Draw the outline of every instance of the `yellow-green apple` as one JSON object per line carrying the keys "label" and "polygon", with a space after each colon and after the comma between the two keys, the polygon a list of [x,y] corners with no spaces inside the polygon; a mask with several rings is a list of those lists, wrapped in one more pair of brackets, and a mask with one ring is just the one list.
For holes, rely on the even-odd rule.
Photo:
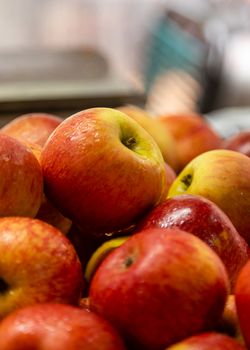
{"label": "yellow-green apple", "polygon": [[115,249],[105,258],[96,271],[90,283],[89,298],[90,308],[111,322],[129,343],[138,348],[154,350],[162,349],[186,337],[213,327],[221,316],[229,290],[229,280],[223,263],[216,253],[206,244],[196,236],[176,228],[171,233],[166,229],[152,228],[130,236],[125,243]]}
{"label": "yellow-green apple", "polygon": [[164,350],[246,350],[246,348],[231,337],[226,335],[214,332],[206,332],[208,333],[203,333],[195,335],[169,347]]}
{"label": "yellow-green apple", "polygon": [[137,122],[154,138],[160,149],[162,153],[164,159],[174,170],[178,170],[178,163],[176,152],[176,148],[175,141],[171,134],[166,131],[162,126],[158,119],[153,117],[147,112],[141,108],[131,105],[127,105],[118,108],[118,109],[132,118]]}
{"label": "yellow-green apple", "polygon": [[237,339],[240,343],[244,344],[239,322],[238,315],[236,307],[235,299],[235,295],[231,293],[228,297],[222,316],[218,324],[215,329],[217,331],[221,333],[224,333],[228,335]]}
{"label": "yellow-green apple", "polygon": [[30,306],[17,310],[3,320],[0,325],[0,346],[1,350],[33,350],[37,349],[42,350],[125,350],[124,342],[112,326],[105,320],[91,312],[69,305],[57,304],[52,303],[48,304],[39,304]]}
{"label": "yellow-green apple", "polygon": [[88,261],[85,271],[85,277],[87,281],[90,281],[96,270],[101,263],[110,253],[112,251],[121,245],[127,240],[129,236],[124,236],[120,237],[117,237],[104,242],[104,243],[99,246],[93,253]]}
{"label": "yellow-green apple", "polygon": [[164,228],[171,228],[178,227],[197,236],[210,246],[220,257],[225,265],[232,287],[234,286],[238,274],[248,259],[248,246],[245,240],[238,233],[228,217],[215,203],[203,197],[195,195],[184,194],[167,199],[149,212],[138,225],[137,230],[142,230],[153,227]]}
{"label": "yellow-green apple", "polygon": [[41,204],[43,191],[43,179],[41,167],[34,155],[29,149],[17,140],[9,136],[0,133],[0,212],[0,216],[24,216],[33,217],[36,215]]}
{"label": "yellow-green apple", "polygon": [[235,291],[235,300],[238,317],[241,331],[247,347],[250,348],[250,261],[248,261],[241,271],[237,280]]}
{"label": "yellow-green apple", "polygon": [[225,213],[229,218],[239,233],[250,243],[250,159],[246,155],[230,150],[214,150],[204,153],[198,156],[189,163],[178,176],[171,186],[168,193],[168,197],[171,197],[182,194],[189,194],[200,195],[209,199],[218,205]]}
{"label": "yellow-green apple", "polygon": [[45,184],[45,194],[64,216],[65,215],[89,234],[103,235],[108,232],[118,231],[131,225],[148,210],[165,199],[168,188],[166,178],[167,169],[160,150],[151,136],[134,120],[118,110],[107,108],[93,108],[77,113],[63,121],[50,136],[42,151],[42,166]]}
{"label": "yellow-green apple", "polygon": [[9,217],[7,218],[0,218],[0,316],[1,319],[14,310],[24,306],[36,303],[49,302],[67,303],[76,305],[79,303],[83,287],[83,279],[80,262],[76,253],[70,241],[58,230],[52,226],[39,220],[31,218],[15,217]]}
{"label": "yellow-green apple", "polygon": [[168,133],[172,136],[175,141],[176,148],[175,153],[178,159],[179,167],[176,171],[178,172],[182,170],[191,160],[200,154],[213,149],[217,149],[221,147],[222,139],[221,137],[214,129],[202,116],[195,114],[179,114],[175,115],[169,115],[161,116],[159,120]]}
{"label": "yellow-green apple", "polygon": [[11,121],[1,128],[1,132],[5,134],[13,137],[23,142],[27,141],[28,142],[37,144],[43,146],[49,136],[56,127],[61,123],[63,119],[54,115],[49,114],[45,113],[28,113],[30,114],[25,114],[15,118]]}
{"label": "yellow-green apple", "polygon": [[222,144],[222,148],[223,148],[239,152],[244,154],[250,157],[250,130],[243,130],[235,133],[229,137],[228,137],[224,140]]}

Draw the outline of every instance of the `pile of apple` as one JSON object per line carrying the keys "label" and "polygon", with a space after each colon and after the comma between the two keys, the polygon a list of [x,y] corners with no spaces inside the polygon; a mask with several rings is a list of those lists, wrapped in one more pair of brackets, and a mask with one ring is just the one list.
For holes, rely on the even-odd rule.
{"label": "pile of apple", "polygon": [[225,140],[199,115],[170,115],[153,118],[140,108],[125,106],[117,109],[105,108],[93,108],[81,111],[65,119],[46,114],[29,114],[18,117],[4,126],[0,132],[0,350],[235,350],[250,349],[250,266],[249,255],[250,233],[250,164],[247,131]]}

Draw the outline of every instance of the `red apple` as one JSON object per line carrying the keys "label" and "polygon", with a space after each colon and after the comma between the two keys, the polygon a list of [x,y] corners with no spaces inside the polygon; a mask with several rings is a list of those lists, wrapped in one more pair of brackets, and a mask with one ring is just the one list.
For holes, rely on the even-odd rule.
{"label": "red apple", "polygon": [[179,166],[177,172],[181,171],[191,160],[200,154],[210,150],[219,148],[221,147],[222,139],[221,137],[207,121],[199,115],[195,114],[178,114],[174,115],[169,115],[161,116],[159,119],[165,129],[166,129],[167,133],[171,135],[175,141],[176,146],[176,150],[175,152],[178,160]]}
{"label": "red apple", "polygon": [[232,285],[233,287],[238,274],[248,259],[248,246],[244,239],[240,236],[226,214],[213,202],[203,197],[195,195],[180,195],[168,199],[153,209],[141,222],[138,226],[138,230],[142,230],[155,227],[168,229],[177,227],[193,234],[197,236],[210,246],[221,258],[227,270]]}
{"label": "red apple", "polygon": [[240,131],[235,133],[229,137],[225,139],[222,145],[222,149],[223,148],[239,152],[244,154],[250,157],[250,130],[243,130],[245,131]]}
{"label": "red apple", "polygon": [[0,133],[0,192],[1,196],[0,205],[0,216],[23,216],[34,217],[37,213],[42,201],[43,185],[43,179],[40,165],[31,151],[25,146],[17,140],[9,136]]}
{"label": "red apple", "polygon": [[83,279],[80,262],[72,245],[66,237],[58,230],[42,221],[36,219],[16,217],[0,218],[0,288],[1,292],[0,297],[0,318],[2,318],[16,309],[30,304],[48,302],[54,302],[74,304],[78,304],[82,293]]}
{"label": "red apple", "polygon": [[96,271],[90,284],[89,298],[90,308],[111,322],[129,342],[135,345],[136,349],[141,348],[145,350],[159,350],[186,337],[213,327],[221,316],[228,293],[229,283],[227,274],[223,263],[210,247],[195,236],[176,228],[171,233],[164,229],[155,229],[146,230],[131,236],[127,241],[110,253],[103,261]]}
{"label": "red apple", "polygon": [[206,333],[198,334],[188,338],[164,350],[246,350],[246,348],[242,345],[232,338],[226,335],[218,333],[212,332],[208,332]]}
{"label": "red apple", "polygon": [[62,214],[70,219],[89,234],[104,235],[108,232],[118,231],[130,226],[150,208],[159,203],[166,197],[167,187],[165,162],[157,145],[151,136],[137,123],[133,119],[114,109],[106,108],[92,108],[78,113],[64,120],[51,135],[42,152],[42,165],[45,183],[45,191],[46,195]]}
{"label": "red apple", "polygon": [[109,323],[105,320],[91,312],[68,305],[56,304],[38,304],[18,310],[10,315],[1,322],[0,327],[0,346],[1,350],[32,350],[36,349],[43,350],[126,350],[121,338]]}
{"label": "red apple", "polygon": [[248,348],[250,347],[250,259],[246,264],[241,271],[237,280],[235,291],[235,299],[236,305],[239,321],[241,331],[244,339]]}
{"label": "red apple", "polygon": [[37,144],[43,146],[48,138],[52,132],[63,120],[63,119],[54,115],[43,113],[31,113],[25,114],[17,117],[1,128],[1,132],[5,134],[13,137],[23,142],[28,142]]}

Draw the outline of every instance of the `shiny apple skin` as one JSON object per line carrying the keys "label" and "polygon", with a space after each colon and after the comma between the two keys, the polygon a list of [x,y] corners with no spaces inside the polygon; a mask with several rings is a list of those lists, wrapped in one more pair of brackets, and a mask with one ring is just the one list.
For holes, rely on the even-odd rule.
{"label": "shiny apple skin", "polygon": [[0,346],[1,350],[31,350],[35,349],[44,350],[126,350],[121,338],[108,322],[91,312],[68,305],[56,304],[42,304],[30,306],[16,311],[3,320],[0,326]]}
{"label": "shiny apple skin", "polygon": [[78,305],[81,297],[84,285],[80,262],[76,253],[71,243],[61,232],[50,225],[37,219],[17,217],[8,217],[6,218],[0,218],[0,273],[1,281],[0,285],[1,289],[0,298],[0,318],[4,317],[15,310],[24,306],[44,302],[54,302]]}
{"label": "shiny apple skin", "polygon": [[[95,233],[101,235],[129,227],[148,209],[165,199],[167,191],[166,170],[165,163],[159,148],[151,136],[137,123],[131,118],[116,110],[108,108],[92,108],[78,113],[64,120],[52,134],[42,151],[42,166],[45,184],[45,194],[63,215],[67,217],[89,234]],[[131,148],[125,143],[133,141]]]}
{"label": "shiny apple skin", "polygon": [[239,343],[234,339],[226,335],[218,333],[212,332],[207,332],[209,333],[204,333],[193,336],[182,341],[164,350],[246,350],[245,346],[244,346]]}
{"label": "shiny apple skin", "polygon": [[224,263],[228,272],[232,287],[234,286],[237,277],[241,269],[248,260],[248,246],[245,240],[239,234],[225,213],[213,202],[203,197],[195,195],[180,195],[166,200],[150,211],[150,213],[137,225],[137,231],[144,230],[148,228],[173,228],[177,227],[193,234],[200,238],[212,248],[220,257]]}
{"label": "shiny apple skin", "polygon": [[132,236],[123,244],[111,252],[101,264],[95,273],[90,285],[89,300],[90,308],[111,322],[130,343],[134,344],[136,349],[155,350],[162,349],[186,337],[213,327],[221,316],[229,290],[229,281],[224,265],[218,256],[203,242],[193,235],[176,228],[171,234],[165,229],[154,228],[143,231]]}

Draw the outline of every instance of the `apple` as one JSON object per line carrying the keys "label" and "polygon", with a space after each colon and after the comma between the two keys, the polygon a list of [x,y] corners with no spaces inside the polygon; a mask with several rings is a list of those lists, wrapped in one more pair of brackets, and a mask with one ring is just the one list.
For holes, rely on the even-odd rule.
{"label": "apple", "polygon": [[210,247],[197,237],[178,228],[172,229],[171,233],[166,229],[152,228],[130,236],[125,243],[113,250],[102,262],[96,271],[90,283],[89,294],[89,302],[90,308],[113,324],[128,342],[137,349],[152,350],[162,349],[186,337],[211,328],[216,324],[223,311],[229,289],[229,281],[224,265],[219,257]]}
{"label": "apple", "polygon": [[157,118],[153,118],[150,114],[141,108],[131,105],[124,105],[117,109],[126,114],[132,118],[142,126],[154,139],[158,145],[162,153],[164,159],[174,170],[178,170],[178,163],[176,153],[176,147],[175,142],[173,138],[169,132],[163,128],[161,124]]}
{"label": "apple", "polygon": [[23,216],[34,217],[37,213],[42,201],[43,185],[43,178],[40,165],[31,151],[25,146],[17,140],[9,136],[0,133],[0,191],[1,195],[0,206],[0,216]]}
{"label": "apple", "polygon": [[189,163],[178,176],[171,186],[168,193],[168,198],[182,194],[191,194],[203,196],[210,200],[219,206],[229,218],[240,235],[244,237],[248,244],[250,243],[250,158],[245,155],[234,151],[233,150],[213,150],[202,154],[198,156]]}
{"label": "apple", "polygon": [[169,347],[164,350],[246,350],[246,348],[235,340],[229,336],[222,334],[214,332],[206,332],[208,333],[203,333],[195,335]]}
{"label": "apple", "polygon": [[244,154],[250,157],[250,130],[241,130],[243,131],[239,131],[228,137],[223,141],[222,148],[223,148],[239,152]]}
{"label": "apple", "polygon": [[49,136],[52,132],[63,120],[63,119],[54,115],[45,113],[29,113],[17,117],[5,125],[1,128],[1,132],[5,134],[13,137],[21,141],[33,143],[43,146]]}
{"label": "apple", "polygon": [[58,209],[62,214],[71,220],[89,235],[93,234],[103,236],[107,233],[121,230],[130,226],[148,210],[165,199],[168,190],[166,178],[167,169],[160,150],[151,136],[137,123],[131,118],[117,110],[109,108],[93,108],[77,113],[63,121],[51,135],[42,151],[41,161],[45,184],[45,193],[48,198]]}
{"label": "apple", "polygon": [[36,349],[45,350],[125,350],[125,346],[121,338],[110,324],[105,320],[91,312],[68,305],[58,304],[39,304],[30,306],[17,310],[3,320],[0,325],[0,346],[1,350],[32,350]]}
{"label": "apple", "polygon": [[238,315],[236,307],[235,298],[235,294],[230,294],[232,295],[229,295],[222,315],[221,319],[215,329],[219,332],[221,333],[225,333],[230,336],[236,338],[240,343],[244,344],[239,322]]}
{"label": "apple", "polygon": [[250,348],[250,259],[242,269],[238,277],[235,289],[235,300],[238,317],[241,331],[247,347]]}
{"label": "apple", "polygon": [[16,309],[28,305],[36,303],[51,302],[67,303],[78,305],[82,294],[83,286],[83,279],[80,262],[76,253],[70,241],[58,230],[44,222],[33,218],[13,217],[0,218],[0,311],[0,318],[4,317]]}
{"label": "apple", "polygon": [[[72,224],[71,220],[70,220],[62,215],[58,210],[48,199],[45,195],[43,192],[43,194],[41,204],[39,209],[35,217],[36,218],[40,220],[44,221],[52,225],[57,228],[66,235],[68,233],[70,229]],[[37,159],[40,164],[41,161],[41,156],[42,148],[40,145],[24,141],[23,143],[28,147]],[[172,180],[171,184],[174,181]]]}
{"label": "apple", "polygon": [[222,138],[207,121],[201,116],[197,114],[177,114],[175,115],[167,115],[159,117],[159,121],[161,122],[163,128],[165,128],[166,132],[171,135],[175,142],[176,148],[175,153],[178,159],[179,167],[176,171],[177,173],[181,171],[191,160],[200,154],[210,150],[221,148]]}
{"label": "apple", "polygon": [[216,204],[203,197],[195,195],[182,195],[173,197],[166,200],[153,209],[142,220],[138,225],[137,231],[155,227],[162,228],[173,228],[177,227],[193,234],[197,236],[210,246],[221,258],[227,270],[233,288],[237,277],[241,269],[248,260],[248,246],[244,239],[238,233],[230,220]]}

